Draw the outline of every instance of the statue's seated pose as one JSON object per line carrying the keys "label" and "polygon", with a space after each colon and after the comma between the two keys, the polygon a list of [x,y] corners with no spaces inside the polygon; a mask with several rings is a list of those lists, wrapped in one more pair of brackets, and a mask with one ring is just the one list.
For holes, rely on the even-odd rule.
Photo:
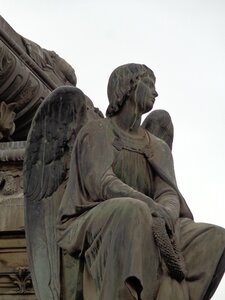
{"label": "statue's seated pose", "polygon": [[[171,154],[172,138],[171,129],[172,124],[170,119],[167,128],[162,127],[158,117],[159,135],[152,125],[156,119],[150,117],[141,128],[141,116],[152,109],[157,93],[155,89],[155,75],[146,65],[128,64],[119,67],[111,74],[108,86],[109,105],[107,111],[107,118],[100,118],[87,122],[87,115],[80,103],[85,99],[76,88],[68,88],[79,100],[76,104],[76,125],[69,138],[67,134],[59,147],[51,144],[56,154],[52,159],[44,146],[49,140],[51,125],[41,125],[41,113],[50,114],[43,105],[35,118],[28,142],[27,154],[25,162],[25,193],[27,204],[27,228],[32,270],[36,289],[40,291],[39,298],[44,299],[41,295],[41,284],[45,284],[40,275],[40,265],[33,263],[38,256],[38,262],[43,261],[37,250],[43,253],[44,242],[49,245],[46,251],[51,269],[57,257],[49,253],[56,239],[59,246],[75,260],[81,262],[87,277],[91,279],[96,300],[193,300],[210,299],[218,286],[225,269],[225,230],[217,226],[194,222],[192,214],[177,187]],[[61,168],[62,163],[52,169],[53,174],[48,173],[54,162],[63,161],[64,165],[68,165],[70,154],[64,154],[70,147],[73,140],[74,129],[77,134],[71,155],[69,176],[67,181],[66,168]],[[89,286],[84,283],[74,291],[74,299],[92,300],[85,289]],[[67,100],[66,92],[59,89],[45,101],[51,103],[51,97],[59,97],[60,92]],[[53,220],[54,233],[49,233],[50,229],[47,219],[51,219],[58,215],[56,225]],[[47,223],[38,226],[34,220],[41,217],[35,211],[36,208]],[[51,119],[57,119],[57,126],[65,126],[67,119],[60,121],[56,113]],[[34,148],[36,132],[39,132],[40,143],[38,150]],[[52,286],[52,299],[59,299],[60,291],[54,294]],[[31,233],[39,234],[40,240],[36,242]],[[55,127],[54,138],[50,138],[55,143],[58,133]],[[48,201],[56,203],[52,205],[55,212],[49,208]],[[68,133],[71,128],[72,121],[68,119]],[[53,271],[49,271],[50,277],[58,276]],[[39,174],[38,180],[31,179],[34,174]],[[54,278],[48,278],[49,287]],[[61,289],[68,289],[64,282]],[[40,238],[44,231],[46,237]]]}

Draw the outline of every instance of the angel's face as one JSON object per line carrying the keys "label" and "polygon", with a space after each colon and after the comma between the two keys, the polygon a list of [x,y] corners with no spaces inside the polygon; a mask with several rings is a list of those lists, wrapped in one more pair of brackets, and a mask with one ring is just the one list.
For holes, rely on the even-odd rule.
{"label": "angel's face", "polygon": [[135,97],[139,112],[143,114],[150,111],[153,107],[155,100],[155,99],[158,95],[158,94],[155,89],[155,78],[154,78],[147,76],[143,78],[141,78],[139,79],[135,90]]}

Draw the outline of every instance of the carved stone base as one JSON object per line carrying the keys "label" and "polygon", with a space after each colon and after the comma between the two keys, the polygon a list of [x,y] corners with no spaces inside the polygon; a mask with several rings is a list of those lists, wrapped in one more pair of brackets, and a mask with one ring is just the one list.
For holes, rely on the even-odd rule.
{"label": "carved stone base", "polygon": [[0,235],[0,300],[7,299],[32,299],[32,300],[36,299],[33,288],[30,273],[28,267],[28,262],[26,250],[25,234],[24,231],[10,231],[6,232],[1,232]]}
{"label": "carved stone base", "polygon": [[30,274],[28,267],[28,262],[24,226],[24,209],[23,186],[23,178],[22,173],[25,142],[9,142],[7,143],[0,143],[0,300],[35,300],[37,299],[34,292]]}

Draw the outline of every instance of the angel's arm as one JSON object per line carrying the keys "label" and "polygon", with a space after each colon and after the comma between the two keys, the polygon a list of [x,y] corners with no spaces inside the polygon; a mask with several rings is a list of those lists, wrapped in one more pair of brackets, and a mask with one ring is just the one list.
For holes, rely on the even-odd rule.
{"label": "angel's arm", "polygon": [[[145,120],[142,126],[150,132],[161,139],[169,146],[170,150],[172,149],[173,137],[173,124],[170,116],[168,112],[164,110],[155,110],[148,115]],[[180,202],[179,197],[175,189],[159,176],[156,174],[154,182],[154,200],[160,204],[168,210],[174,220],[178,219],[180,212]],[[170,175],[175,178],[173,163],[172,154],[167,155],[167,167],[169,166],[170,171]],[[164,154],[170,151],[166,147],[162,145]]]}
{"label": "angel's arm", "polygon": [[101,182],[103,199],[107,199],[121,197],[128,197],[138,199],[144,202],[152,209],[154,208],[154,204],[153,199],[152,199],[144,194],[134,189],[128,185],[123,182],[116,176],[111,167],[107,170],[107,171],[103,176]]}
{"label": "angel's arm", "polygon": [[166,208],[169,213],[174,221],[176,221],[180,214],[180,202],[179,197],[176,191],[167,183],[157,175],[155,178],[154,183],[154,200],[161,205]]}

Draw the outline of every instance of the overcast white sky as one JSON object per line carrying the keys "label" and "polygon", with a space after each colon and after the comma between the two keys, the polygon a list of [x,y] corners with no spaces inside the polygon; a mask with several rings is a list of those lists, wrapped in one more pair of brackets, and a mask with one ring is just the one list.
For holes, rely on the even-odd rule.
{"label": "overcast white sky", "polygon": [[[0,0],[1,14],[18,33],[34,41],[44,48],[55,51],[75,68],[79,86],[104,113],[107,106],[106,88],[109,75],[115,67],[129,62],[144,63],[154,71],[157,79],[156,85],[159,95],[154,107],[168,110],[172,117],[175,129],[174,146],[173,150],[177,179],[179,187],[194,214],[196,221],[202,221],[219,225],[225,227],[225,134],[225,103],[224,90],[225,68],[225,0],[141,0],[137,1],[129,0],[112,1],[102,0],[41,0],[37,1],[27,0]],[[225,278],[216,293],[212,300],[225,300]]]}

